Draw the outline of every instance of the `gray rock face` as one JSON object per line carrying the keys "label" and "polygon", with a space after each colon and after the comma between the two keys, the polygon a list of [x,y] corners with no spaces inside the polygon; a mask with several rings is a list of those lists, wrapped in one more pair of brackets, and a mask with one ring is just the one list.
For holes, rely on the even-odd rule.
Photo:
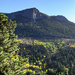
{"label": "gray rock face", "polygon": [[21,22],[24,23],[29,21],[34,22],[39,19],[45,19],[55,21],[68,22],[70,22],[63,16],[59,16],[61,15],[55,16],[48,16],[45,14],[41,13],[38,9],[34,8],[29,8],[31,9],[21,10],[23,11],[14,12],[9,14],[5,14],[7,15],[9,19],[16,20],[17,22]]}
{"label": "gray rock face", "polygon": [[28,21],[35,21],[35,20],[43,18],[43,14],[39,12],[39,10],[35,8],[30,8],[32,9],[28,9],[16,12],[8,14],[6,15],[10,18],[9,19],[15,20],[19,18],[22,20],[27,21],[28,18]]}

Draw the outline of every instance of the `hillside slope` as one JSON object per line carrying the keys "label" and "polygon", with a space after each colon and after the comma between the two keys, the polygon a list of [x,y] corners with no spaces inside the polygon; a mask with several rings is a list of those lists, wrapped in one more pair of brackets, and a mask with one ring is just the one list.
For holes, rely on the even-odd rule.
{"label": "hillside slope", "polygon": [[6,14],[10,20],[11,18],[12,20],[17,22],[18,25],[15,32],[20,38],[27,37],[53,37],[51,38],[56,37],[60,38],[58,37],[63,38],[75,38],[75,24],[71,22],[63,16],[62,15],[54,16],[49,16],[45,14],[40,12],[38,9],[34,8],[32,8],[24,10],[11,13]]}

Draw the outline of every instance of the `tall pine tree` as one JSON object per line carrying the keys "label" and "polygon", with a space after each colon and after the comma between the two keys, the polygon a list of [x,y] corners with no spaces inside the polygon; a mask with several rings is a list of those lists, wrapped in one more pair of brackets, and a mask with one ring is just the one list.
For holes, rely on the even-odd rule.
{"label": "tall pine tree", "polygon": [[15,68],[16,64],[15,66],[15,63],[19,64],[17,62],[11,61],[11,60],[15,59],[12,57],[15,55],[15,51],[17,51],[18,44],[17,37],[16,35],[15,37],[14,31],[16,26],[16,22],[12,22],[10,19],[9,22],[7,16],[3,15],[5,14],[0,14],[0,73],[4,73],[6,75],[17,75],[14,70],[17,70],[15,71],[19,70],[18,65],[16,69]]}

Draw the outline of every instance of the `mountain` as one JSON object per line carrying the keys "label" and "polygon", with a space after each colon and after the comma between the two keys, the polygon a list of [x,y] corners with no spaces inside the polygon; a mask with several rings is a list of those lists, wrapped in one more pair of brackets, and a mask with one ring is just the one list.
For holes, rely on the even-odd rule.
{"label": "mountain", "polygon": [[[35,8],[30,8],[32,9],[21,10],[23,11],[14,12],[9,14],[5,14],[10,18],[8,19],[16,20],[17,22],[21,22],[22,19],[23,21],[23,23],[31,21],[31,22],[35,22],[36,20],[41,19],[54,20],[65,22],[69,22],[68,21],[65,17],[60,15],[56,16],[49,16],[45,14],[40,12],[39,10]],[[18,20],[19,18],[20,20],[21,21]]]}
{"label": "mountain", "polygon": [[69,21],[68,19],[61,15],[53,16],[49,16],[45,14],[40,12],[38,9],[34,8],[32,8],[24,10],[11,13],[6,13],[6,14],[8,17],[8,19],[12,19],[12,20],[17,22],[18,26],[17,24],[17,27],[15,31],[15,35],[16,34],[20,37],[18,38],[29,37],[50,37],[55,38],[53,37],[57,38],[61,37],[59,38],[75,38],[75,24]]}

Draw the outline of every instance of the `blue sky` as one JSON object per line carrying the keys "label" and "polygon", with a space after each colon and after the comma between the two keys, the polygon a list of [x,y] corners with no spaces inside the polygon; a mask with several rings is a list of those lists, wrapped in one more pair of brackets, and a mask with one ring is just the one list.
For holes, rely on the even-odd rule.
{"label": "blue sky", "polygon": [[64,16],[69,20],[75,23],[75,0],[0,0],[0,12],[9,13],[18,11],[26,9],[35,7],[41,12],[46,14],[50,16],[55,15],[63,15]]}

